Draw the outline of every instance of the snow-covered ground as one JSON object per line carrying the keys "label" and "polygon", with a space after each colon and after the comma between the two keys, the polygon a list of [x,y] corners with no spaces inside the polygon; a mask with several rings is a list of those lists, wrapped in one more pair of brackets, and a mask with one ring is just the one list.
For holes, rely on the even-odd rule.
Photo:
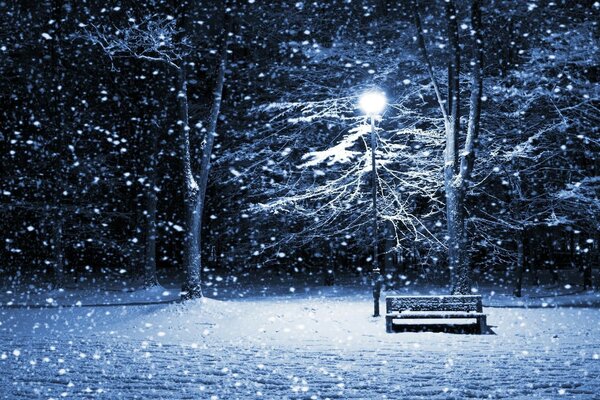
{"label": "snow-covered ground", "polygon": [[[272,295],[264,297],[260,285],[241,294],[233,290],[219,300],[207,299],[181,304],[121,305],[112,307],[94,306],[50,307],[29,309],[0,307],[0,397],[8,399],[31,398],[243,399],[264,398],[332,399],[491,398],[574,398],[589,399],[600,398],[600,309],[590,307],[486,308],[491,335],[477,335],[428,332],[401,332],[386,334],[383,318],[373,318],[369,293],[359,286],[323,287],[290,291],[289,286],[264,286]],[[154,289],[147,300],[162,296],[162,289]],[[136,294],[136,303],[144,294]]]}
{"label": "snow-covered ground", "polygon": [[179,298],[180,290],[177,288],[167,289],[159,285],[143,290],[108,290],[104,288],[92,289],[88,288],[74,289],[45,290],[37,288],[33,290],[14,289],[10,289],[0,292],[0,306],[15,308],[42,307],[75,306],[103,306],[126,305],[143,305],[148,304],[173,302]]}

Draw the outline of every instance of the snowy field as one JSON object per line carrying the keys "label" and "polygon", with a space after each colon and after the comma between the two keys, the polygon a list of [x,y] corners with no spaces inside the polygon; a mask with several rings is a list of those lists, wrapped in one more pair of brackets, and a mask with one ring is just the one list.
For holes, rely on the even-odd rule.
{"label": "snowy field", "polygon": [[0,308],[0,384],[2,398],[203,399],[316,399],[507,398],[574,398],[589,399],[600,398],[600,310],[596,308],[485,308],[492,334],[482,335],[430,332],[398,332],[386,335],[383,318],[371,318],[371,303],[368,295],[353,289],[321,288],[316,294],[294,293],[269,298],[256,296],[221,300],[206,299],[188,303],[101,307]]}

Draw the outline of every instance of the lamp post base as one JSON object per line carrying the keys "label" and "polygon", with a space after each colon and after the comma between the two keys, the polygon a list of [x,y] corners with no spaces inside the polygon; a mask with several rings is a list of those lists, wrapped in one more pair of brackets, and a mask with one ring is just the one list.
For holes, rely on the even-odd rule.
{"label": "lamp post base", "polygon": [[381,276],[379,268],[375,268],[373,271],[373,300],[374,308],[373,317],[380,317],[380,311],[379,302],[381,294],[382,283],[381,280]]}

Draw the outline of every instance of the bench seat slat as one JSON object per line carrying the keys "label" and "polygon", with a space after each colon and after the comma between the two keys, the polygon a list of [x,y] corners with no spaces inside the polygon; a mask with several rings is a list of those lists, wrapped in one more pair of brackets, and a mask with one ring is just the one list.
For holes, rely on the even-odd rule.
{"label": "bench seat slat", "polygon": [[482,312],[481,300],[481,296],[477,295],[469,295],[457,296],[453,295],[451,296],[390,296],[386,298],[386,304],[387,312],[402,311],[475,311]]}
{"label": "bench seat slat", "polygon": [[434,313],[424,312],[404,312],[402,313],[392,313],[385,316],[390,317],[397,319],[434,319],[457,318],[462,318],[466,319],[473,318],[478,318],[486,315],[482,313],[470,312],[438,312]]}

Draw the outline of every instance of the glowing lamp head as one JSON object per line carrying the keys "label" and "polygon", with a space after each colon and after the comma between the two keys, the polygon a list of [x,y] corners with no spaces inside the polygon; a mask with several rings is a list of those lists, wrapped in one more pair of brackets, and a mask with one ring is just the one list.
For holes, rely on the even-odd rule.
{"label": "glowing lamp head", "polygon": [[378,91],[370,91],[361,95],[359,101],[359,108],[366,114],[370,116],[376,115],[380,115],[386,107],[387,101],[385,93]]}

